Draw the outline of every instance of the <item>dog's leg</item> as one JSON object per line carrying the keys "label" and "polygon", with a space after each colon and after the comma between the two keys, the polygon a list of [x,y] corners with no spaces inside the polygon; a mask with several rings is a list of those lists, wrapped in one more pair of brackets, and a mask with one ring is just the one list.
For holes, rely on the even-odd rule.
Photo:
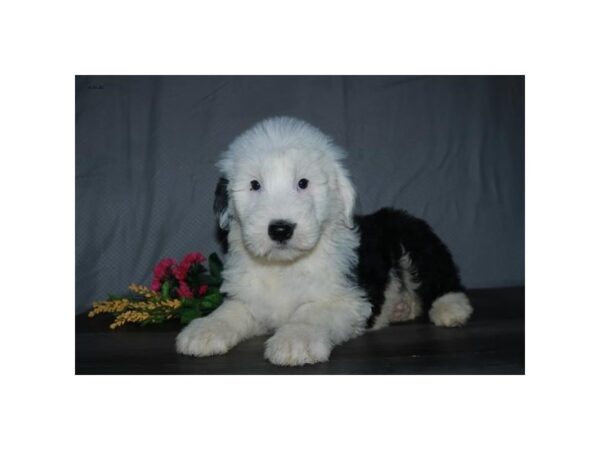
{"label": "dog's leg", "polygon": [[289,322],[281,327],[266,343],[265,357],[274,364],[292,366],[317,363],[328,360],[332,349],[336,345],[362,333],[371,308],[366,302],[344,300],[342,301],[316,302],[302,305],[292,316]]}
{"label": "dog's leg", "polygon": [[248,338],[259,334],[263,331],[251,314],[245,304],[236,300],[226,300],[221,306],[210,315],[204,318],[199,318],[192,321],[178,335],[176,341],[176,350],[180,353],[195,356],[206,356],[225,353],[241,341]]}
{"label": "dog's leg", "polygon": [[454,292],[443,295],[434,301],[429,312],[430,319],[436,326],[453,327],[462,326],[467,322],[473,311],[473,309],[467,296],[462,292]]}

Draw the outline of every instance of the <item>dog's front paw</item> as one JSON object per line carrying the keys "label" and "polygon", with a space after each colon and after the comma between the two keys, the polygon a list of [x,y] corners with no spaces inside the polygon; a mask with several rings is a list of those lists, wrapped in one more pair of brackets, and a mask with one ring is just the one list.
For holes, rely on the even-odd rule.
{"label": "dog's front paw", "polygon": [[180,332],[176,339],[176,349],[178,353],[195,356],[206,356],[226,353],[230,349],[238,342],[238,334],[233,327],[224,321],[209,317],[210,318],[199,318],[192,321]]}
{"label": "dog's front paw", "polygon": [[302,324],[288,324],[280,328],[266,343],[265,358],[274,364],[278,365],[293,366],[318,363],[328,360],[332,347],[331,342],[327,335],[327,333],[313,326]]}

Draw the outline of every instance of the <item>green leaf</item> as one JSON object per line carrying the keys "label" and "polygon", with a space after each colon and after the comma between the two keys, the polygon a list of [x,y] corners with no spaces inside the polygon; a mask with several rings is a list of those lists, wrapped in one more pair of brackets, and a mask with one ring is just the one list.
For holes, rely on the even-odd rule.
{"label": "green leaf", "polygon": [[193,309],[192,309],[181,310],[180,321],[182,324],[186,324],[190,322],[194,319],[201,316],[201,314]]}
{"label": "green leaf", "polygon": [[216,286],[220,286],[221,282],[221,281],[212,276],[205,273],[204,273],[197,275],[198,284],[201,285]]}
{"label": "green leaf", "polygon": [[213,287],[209,286],[206,294],[204,295],[206,296],[211,295],[216,293],[220,295],[222,295],[218,287]]}
{"label": "green leaf", "polygon": [[168,299],[170,298],[169,293],[170,289],[170,285],[169,281],[164,281],[161,287],[161,294],[163,299]]}
{"label": "green leaf", "polygon": [[212,308],[212,303],[208,301],[204,300],[200,302],[199,305],[202,309]]}
{"label": "green leaf", "polygon": [[181,309],[183,310],[184,309],[193,308],[193,299],[185,298],[181,298],[182,305]]}
{"label": "green leaf", "polygon": [[207,303],[215,306],[220,304],[222,300],[222,295],[218,292],[217,292],[207,295],[203,298],[203,303]]}
{"label": "green leaf", "polygon": [[209,271],[212,276],[217,280],[222,281],[221,273],[223,268],[223,264],[216,253],[212,253],[209,257]]}

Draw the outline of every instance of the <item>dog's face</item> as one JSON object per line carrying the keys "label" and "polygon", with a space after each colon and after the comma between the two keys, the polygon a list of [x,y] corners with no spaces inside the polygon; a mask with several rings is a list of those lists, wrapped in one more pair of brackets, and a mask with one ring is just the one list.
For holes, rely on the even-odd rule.
{"label": "dog's face", "polygon": [[[333,146],[328,138],[317,130],[301,122],[290,119],[273,119],[258,125],[241,136],[233,144],[219,165],[224,173],[215,203],[222,227],[226,227],[232,219],[240,225],[243,246],[255,257],[273,261],[292,261],[313,250],[330,224],[342,224],[350,227],[354,200],[354,190],[344,170],[339,163],[340,151]],[[273,132],[273,127],[279,134]]]}

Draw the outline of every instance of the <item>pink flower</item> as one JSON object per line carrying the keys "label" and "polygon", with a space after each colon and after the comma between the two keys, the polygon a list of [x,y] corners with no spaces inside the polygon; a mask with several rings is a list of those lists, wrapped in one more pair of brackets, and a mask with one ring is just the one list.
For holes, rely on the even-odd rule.
{"label": "pink flower", "polygon": [[174,271],[176,278],[181,281],[185,281],[190,267],[194,264],[201,263],[207,259],[199,252],[193,252],[188,254]]}
{"label": "pink flower", "polygon": [[193,294],[186,282],[180,281],[179,287],[177,289],[178,294],[182,297],[188,298],[192,298]]}
{"label": "pink flower", "polygon": [[172,268],[176,263],[175,259],[169,258],[165,258],[159,262],[156,266],[154,270],[154,274],[155,278],[160,279],[164,278],[170,272]]}
{"label": "pink flower", "polygon": [[198,289],[198,296],[201,297],[205,295],[208,289],[208,285],[201,285]]}
{"label": "pink flower", "polygon": [[[163,258],[155,267],[153,273],[153,278],[151,287],[155,292],[159,292],[166,279],[170,281],[172,287],[178,286],[177,291],[180,296],[188,298],[193,298],[193,291],[186,281],[190,268],[195,264],[199,264],[207,260],[200,252],[193,252],[186,255],[179,265],[173,258]],[[197,289],[193,289],[198,292],[200,297],[208,291],[208,286],[204,285]],[[177,280],[172,280],[174,276]]]}
{"label": "pink flower", "polygon": [[205,261],[206,259],[201,253],[197,252],[192,252],[185,256],[183,262],[188,264],[191,265],[195,263],[200,263]]}
{"label": "pink flower", "polygon": [[188,269],[189,271],[189,266],[182,264],[181,264],[175,268],[173,272],[176,278],[180,281],[184,281],[187,275]]}
{"label": "pink flower", "polygon": [[157,279],[153,279],[151,286],[151,289],[156,292],[158,292],[161,288],[162,283]]}
{"label": "pink flower", "polygon": [[164,258],[155,266],[153,274],[153,278],[151,286],[152,290],[158,292],[161,288],[163,282],[166,277],[172,274],[173,268],[177,262],[171,258]]}

